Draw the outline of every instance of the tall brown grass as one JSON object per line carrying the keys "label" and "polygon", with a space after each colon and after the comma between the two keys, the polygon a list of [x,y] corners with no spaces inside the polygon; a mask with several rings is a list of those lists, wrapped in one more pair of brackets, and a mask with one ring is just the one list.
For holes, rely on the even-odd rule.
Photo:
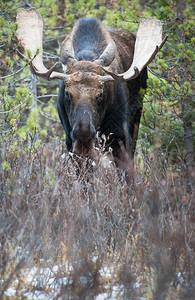
{"label": "tall brown grass", "polygon": [[[101,293],[106,293],[108,299],[138,299],[142,296],[146,299],[194,299],[195,291],[195,266],[194,253],[195,247],[194,224],[195,220],[194,211],[193,194],[187,194],[185,178],[183,168],[163,165],[152,156],[143,156],[141,151],[135,161],[134,181],[129,186],[113,165],[103,155],[98,165],[92,167],[88,161],[89,174],[85,167],[79,172],[67,155],[61,158],[61,146],[56,141],[41,147],[38,151],[27,154],[21,149],[20,158],[16,158],[10,170],[4,171],[1,175],[2,179],[0,213],[0,298],[5,300],[9,288],[14,285],[15,293],[15,299],[24,299],[27,291],[32,293],[44,292],[48,299],[93,299]],[[25,280],[35,266],[37,274],[46,267],[52,270],[50,276],[53,280],[53,284]],[[57,265],[57,269],[52,268]]]}

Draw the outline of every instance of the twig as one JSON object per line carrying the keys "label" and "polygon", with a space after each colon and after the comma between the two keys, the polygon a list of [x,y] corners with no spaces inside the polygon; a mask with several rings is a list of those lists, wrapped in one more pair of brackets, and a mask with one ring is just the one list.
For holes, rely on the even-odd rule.
{"label": "twig", "polygon": [[33,58],[29,61],[27,61],[29,62],[24,65],[26,66],[24,66],[20,69],[14,73],[12,73],[12,74],[1,77],[0,78],[1,79],[3,79],[11,77],[21,72],[24,68],[30,64],[37,55],[38,53],[38,49],[37,51]]}
{"label": "twig", "polygon": [[13,110],[7,111],[1,112],[0,110],[0,114],[6,114],[12,112],[17,109],[27,101],[31,95],[30,93],[27,98],[21,103],[17,106],[12,109]]}
{"label": "twig", "polygon": [[9,87],[13,87],[18,81],[24,81],[22,82],[26,81],[29,82],[30,80],[29,81],[30,75],[27,75],[27,76],[20,78],[17,79],[12,81]]}
{"label": "twig", "polygon": [[68,27],[72,27],[73,25],[73,23],[69,24],[68,24],[62,27],[43,27],[44,30],[61,30],[62,28],[62,30]]}
{"label": "twig", "polygon": [[39,100],[41,98],[53,97],[57,97],[59,95],[52,94],[51,95],[47,95],[39,96],[38,95],[37,100],[41,105],[44,105],[47,104]]}
{"label": "twig", "polygon": [[39,99],[42,98],[52,97],[56,97],[59,96],[55,94],[52,94],[48,95],[44,95],[36,97]]}
{"label": "twig", "polygon": [[47,52],[43,51],[43,56],[49,58],[47,57],[57,59],[59,60],[60,57],[54,54],[51,54]]}
{"label": "twig", "polygon": [[48,119],[49,119],[56,122],[60,123],[61,122],[57,119],[52,118],[51,116],[47,114],[42,111],[39,111],[39,113]]}
{"label": "twig", "polygon": [[6,14],[8,9],[15,5],[16,4],[20,2],[20,0],[16,1],[16,2],[11,4],[10,6],[6,7],[6,11],[4,12],[3,10],[2,13],[0,13],[0,15]]}

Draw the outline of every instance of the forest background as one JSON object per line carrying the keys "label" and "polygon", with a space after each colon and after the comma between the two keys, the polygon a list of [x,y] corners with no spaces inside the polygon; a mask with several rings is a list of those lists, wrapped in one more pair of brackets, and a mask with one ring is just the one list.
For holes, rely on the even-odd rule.
{"label": "forest background", "polygon": [[[8,300],[10,295],[16,299],[39,299],[41,294],[48,299],[96,299],[98,295],[104,299],[167,299],[192,299],[195,292],[195,266],[194,259],[195,243],[194,224],[195,220],[194,187],[194,120],[195,116],[193,99],[194,65],[194,3],[189,0],[165,0],[101,1],[87,0],[73,1],[37,0],[33,1],[4,1],[0,3],[0,25],[1,29],[0,60],[0,248],[0,296]],[[64,145],[65,135],[58,116],[56,105],[59,83],[55,81],[49,83],[31,74],[28,61],[22,61],[18,55],[18,44],[15,34],[17,28],[16,19],[17,8],[30,5],[38,9],[44,21],[44,62],[48,67],[59,60],[59,46],[79,17],[99,17],[106,26],[123,27],[136,34],[139,23],[143,18],[153,16],[160,20],[164,25],[163,35],[168,35],[168,40],[148,68],[148,88],[145,97],[135,161],[134,181],[130,189],[121,179],[112,165],[107,167],[99,165],[91,182],[80,183],[70,162]],[[60,63],[57,68],[61,71]]]}

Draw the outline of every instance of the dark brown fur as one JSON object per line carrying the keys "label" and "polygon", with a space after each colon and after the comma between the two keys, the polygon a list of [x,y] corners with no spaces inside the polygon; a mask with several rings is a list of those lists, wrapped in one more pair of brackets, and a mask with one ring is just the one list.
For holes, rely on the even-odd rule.
{"label": "dark brown fur", "polygon": [[106,145],[107,150],[112,149],[113,155],[116,162],[122,169],[126,167],[129,159],[133,158],[138,132],[142,106],[142,97],[139,96],[140,88],[146,88],[146,84],[147,74],[145,68],[142,72],[136,79],[126,82],[113,81],[104,83],[99,76],[106,75],[101,66],[97,63],[99,57],[106,62],[107,57],[101,54],[112,39],[116,46],[116,51],[114,59],[107,69],[115,73],[123,73],[129,68],[132,62],[134,50],[135,38],[129,31],[122,29],[110,28],[107,30],[97,19],[84,20],[78,22],[72,33],[71,38],[73,42],[74,54],[74,59],[68,61],[66,68],[66,73],[72,75],[71,79],[66,85],[62,83],[59,94],[58,101],[58,109],[60,118],[66,132],[66,142],[68,150],[80,155],[87,155],[89,156],[94,154],[94,146],[96,142],[96,133],[104,134],[107,140]]}

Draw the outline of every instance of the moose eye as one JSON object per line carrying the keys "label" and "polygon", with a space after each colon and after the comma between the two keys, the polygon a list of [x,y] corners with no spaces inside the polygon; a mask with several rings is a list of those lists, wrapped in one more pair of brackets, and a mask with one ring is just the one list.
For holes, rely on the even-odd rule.
{"label": "moose eye", "polygon": [[96,98],[97,101],[101,101],[103,97],[103,93],[101,92]]}

